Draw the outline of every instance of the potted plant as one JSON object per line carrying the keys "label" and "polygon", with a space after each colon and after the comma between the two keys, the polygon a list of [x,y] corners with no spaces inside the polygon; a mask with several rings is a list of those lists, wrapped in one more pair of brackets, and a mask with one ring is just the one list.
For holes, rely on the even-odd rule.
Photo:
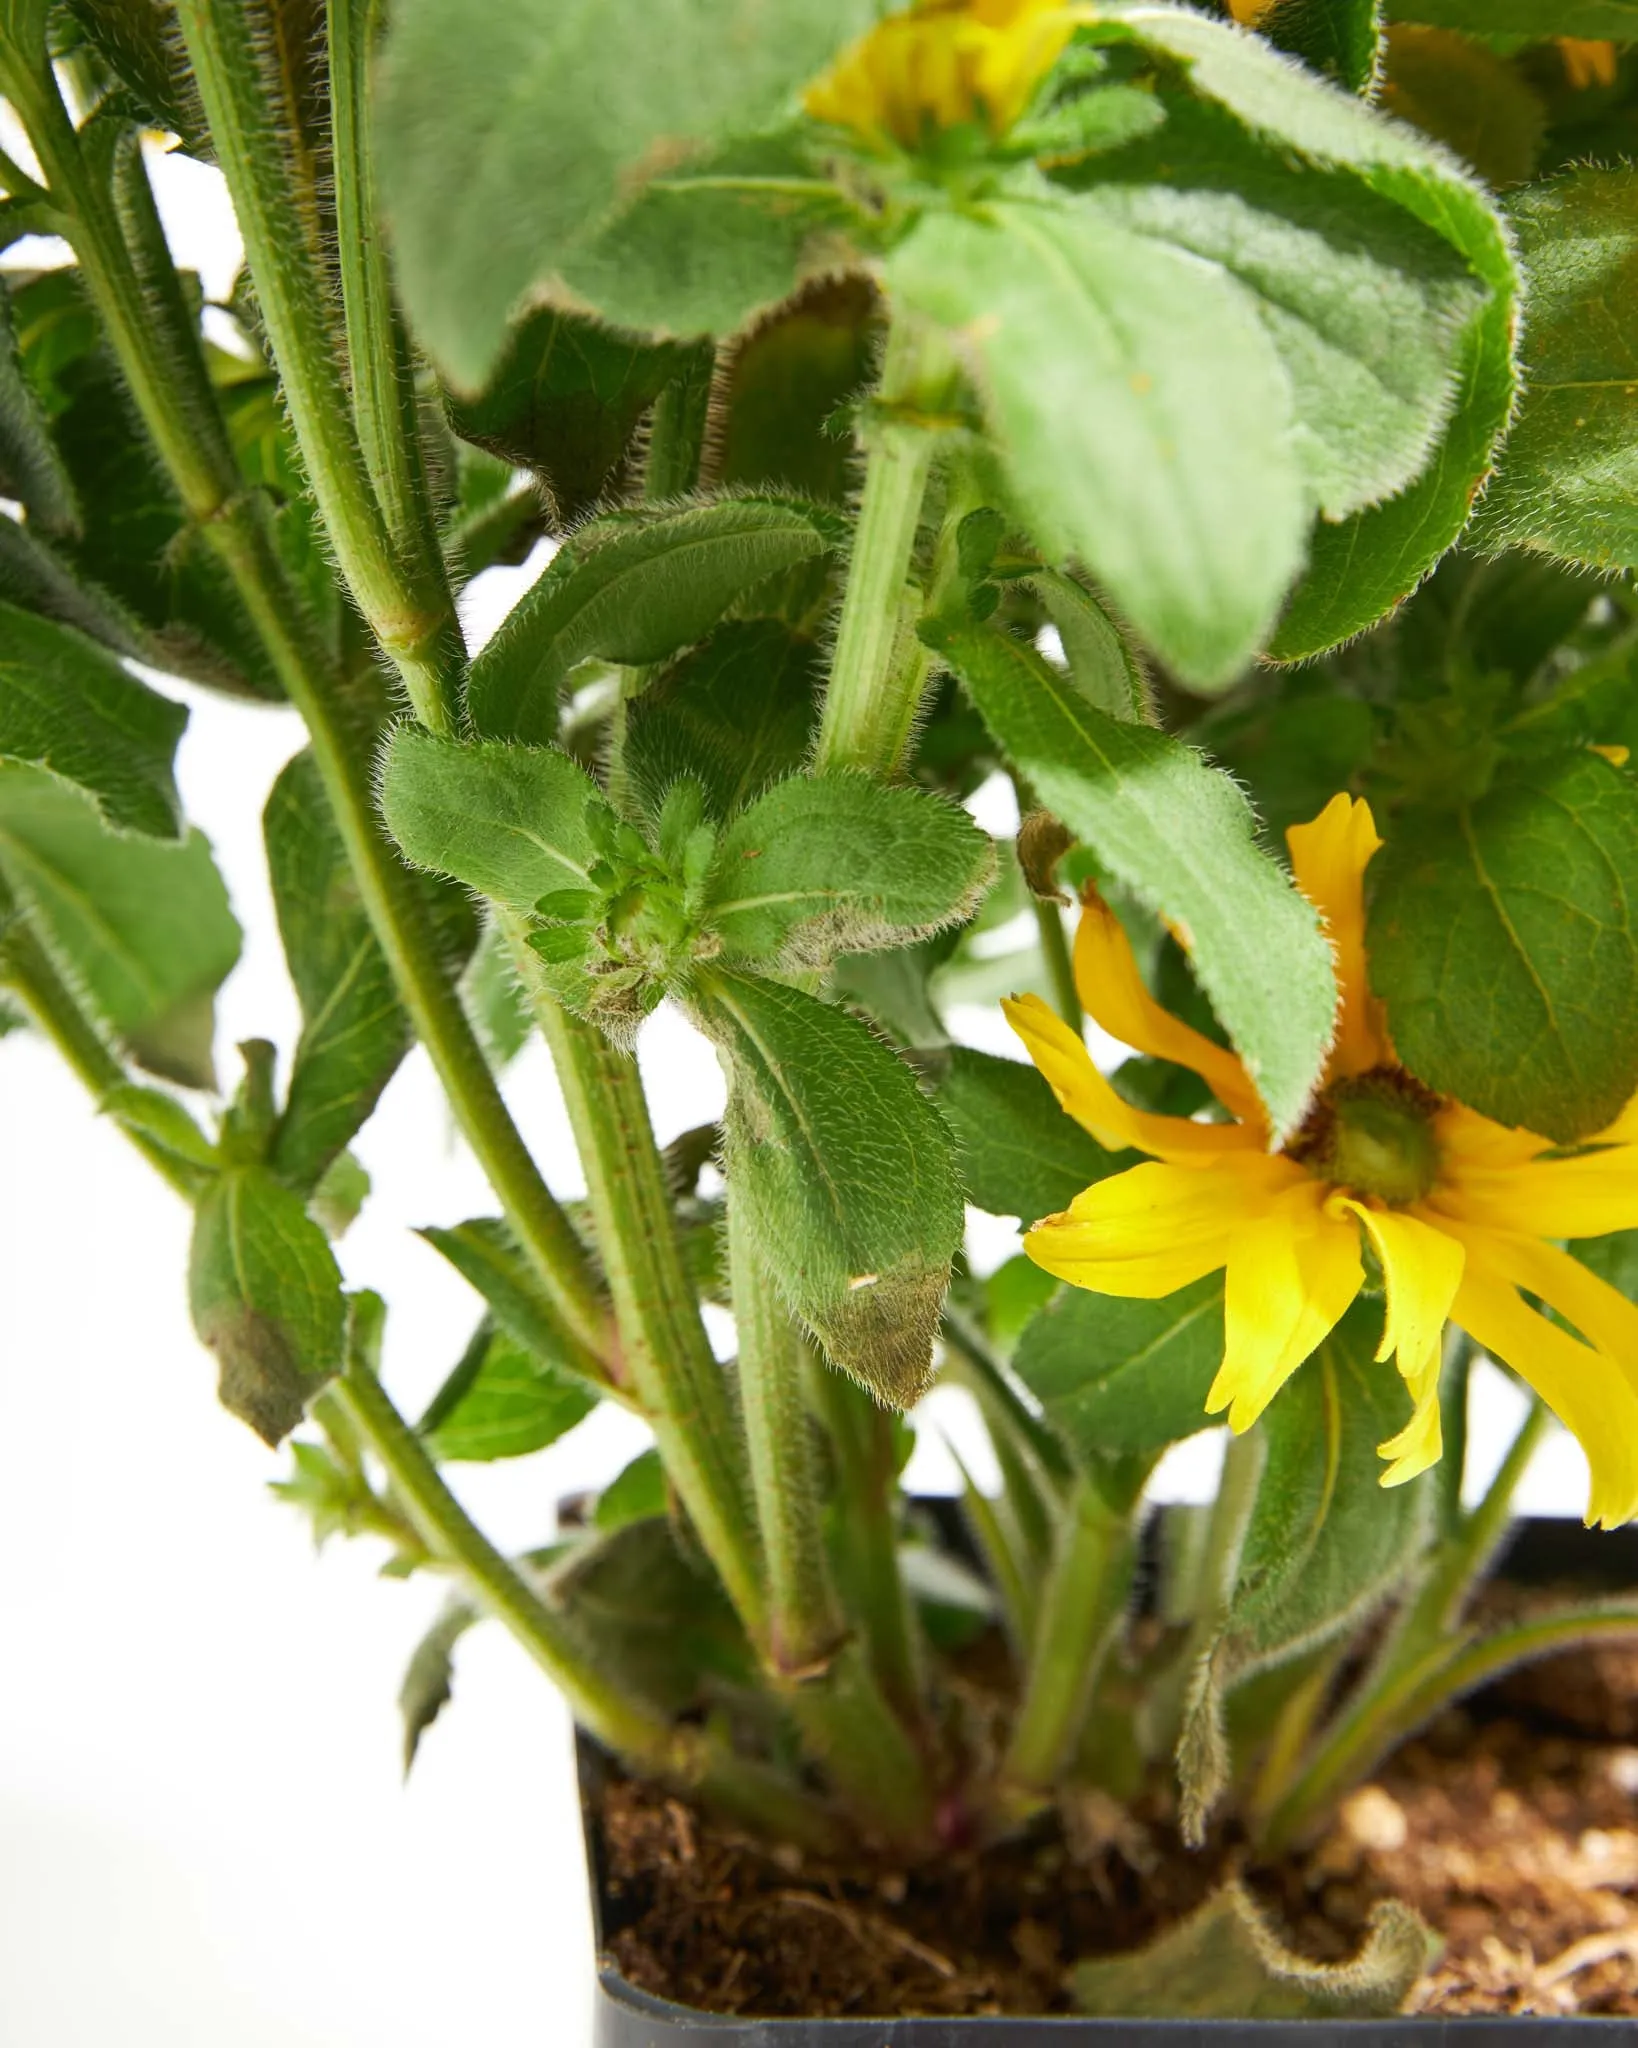
{"label": "potted plant", "polygon": [[[37,161],[0,160],[8,237],[62,235],[74,265],[8,279],[0,315],[0,987],[194,1214],[188,1298],[229,1408],[292,1461],[279,1488],[328,1532],[386,1539],[394,1571],[442,1576],[450,1602],[405,1683],[410,1747],[443,1703],[460,1635],[496,1619],[565,1694],[581,1726],[610,1943],[606,2043],[713,2037],[678,2001],[813,2020],[813,2040],[952,2041],[1000,2039],[986,2013],[1073,2013],[1067,2037],[1183,2039],[1216,2018],[1401,2039],[1400,2010],[1638,2011],[1624,1933],[1488,1984],[1425,1857],[1424,1808],[1497,1776],[1498,1736],[1447,1718],[1389,1786],[1372,1775],[1455,1702],[1517,1666],[1638,1636],[1618,1541],[1566,1590],[1487,1587],[1525,1464],[1556,1416],[1588,1454],[1590,1521],[1614,1531],[1638,1513],[1638,787],[1631,772],[1638,466],[1638,77],[1616,0],[1408,0],[1291,0],[1215,13],[1144,0],[606,0],[483,6],[372,0],[9,1],[0,15],[0,88]],[[344,1285],[333,1246],[368,1193],[348,1146],[417,1039],[493,1192],[495,1213],[428,1235],[479,1297],[474,1337],[425,1414],[403,1414],[378,1370],[385,1303]],[[210,1002],[234,955],[221,880],[177,803],[170,673],[300,711],[310,742],[281,772],[264,818],[268,871],[304,1027],[288,1073],[260,1040],[215,1108]],[[505,1556],[466,1515],[439,1468],[538,1451],[606,1401],[642,1418],[653,1446],[530,1554]],[[167,255],[138,143],[156,125],[223,168],[247,245],[244,288],[210,312]],[[909,1411],[940,1372],[973,1395],[1001,1478],[952,1521],[901,1493]],[[661,1151],[631,1049],[664,999],[716,1046],[727,1113]],[[495,1075],[532,1030],[555,1060],[589,1193],[565,1204],[515,1129]],[[1498,1472],[1463,1494],[1469,1376],[1481,1352],[1518,1376],[1531,1407]],[[454,606],[468,580],[551,534],[558,548],[491,642],[468,657]],[[1154,1521],[1145,1494],[1160,1457],[1217,1417],[1231,1432],[1214,1502]],[[979,1277],[962,1256],[964,1202],[1027,1226],[1020,1255]],[[1553,1795],[1619,1862],[1620,1773]],[[1028,1063],[955,1042],[949,1009],[999,998]],[[1000,774],[1022,821],[998,843],[965,801]],[[733,1358],[712,1351],[701,1304],[732,1307]]]}

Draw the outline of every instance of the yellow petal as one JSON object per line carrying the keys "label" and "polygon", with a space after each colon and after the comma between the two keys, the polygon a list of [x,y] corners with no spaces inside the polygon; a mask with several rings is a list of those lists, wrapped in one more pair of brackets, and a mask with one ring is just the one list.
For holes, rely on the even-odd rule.
{"label": "yellow petal", "polygon": [[1383,1269],[1387,1292],[1384,1334],[1377,1356],[1381,1361],[1393,1354],[1413,1399],[1413,1415],[1407,1427],[1377,1448],[1391,1462],[1382,1484],[1400,1485],[1438,1461],[1442,1451],[1442,1428],[1437,1396],[1444,1328],[1465,1266],[1463,1245],[1432,1224],[1402,1211],[1372,1209],[1344,1196],[1333,1205],[1353,1212],[1369,1233]]}
{"label": "yellow petal", "polygon": [[1379,1006],[1369,993],[1365,951],[1363,875],[1370,860],[1381,844],[1367,803],[1338,793],[1313,822],[1289,828],[1286,835],[1296,885],[1322,915],[1332,944],[1340,993],[1336,1037],[1327,1071],[1329,1078],[1365,1072],[1391,1057]]}
{"label": "yellow petal", "polygon": [[1074,967],[1077,990],[1088,1014],[1112,1037],[1144,1054],[1187,1067],[1205,1079],[1220,1102],[1239,1120],[1265,1130],[1263,1107],[1254,1086],[1238,1058],[1165,1010],[1153,997],[1144,982],[1123,925],[1090,883],[1083,892],[1081,915],[1075,938]]}
{"label": "yellow petal", "polygon": [[1206,1399],[1209,1414],[1228,1408],[1229,1426],[1237,1432],[1250,1428],[1290,1375],[1326,1337],[1355,1298],[1364,1278],[1354,1220],[1326,1213],[1327,1187],[1305,1176],[1234,1232],[1227,1257],[1225,1358]]}
{"label": "yellow petal", "polygon": [[[1484,1228],[1540,1237],[1579,1238],[1638,1226],[1638,1143],[1608,1143],[1571,1157],[1551,1157],[1549,1140],[1496,1124],[1457,1104],[1435,1118],[1435,1135],[1440,1151],[1440,1176],[1427,1204],[1430,1209]],[[1629,1107],[1618,1124],[1625,1131],[1632,1113]]]}
{"label": "yellow petal", "polygon": [[1475,1234],[1468,1241],[1468,1262],[1453,1310],[1455,1319],[1482,1348],[1517,1371],[1582,1445],[1592,1474],[1586,1521],[1614,1528],[1638,1514],[1638,1394],[1620,1365],[1528,1308],[1505,1271],[1496,1266]]}
{"label": "yellow petal", "polygon": [[1126,1103],[1094,1064],[1082,1038],[1035,995],[1004,999],[1002,1009],[1065,1111],[1105,1147],[1114,1150],[1134,1147],[1157,1157],[1205,1161],[1227,1154],[1261,1151],[1260,1132],[1248,1126],[1229,1123],[1209,1124],[1142,1111]]}
{"label": "yellow petal", "polygon": [[1252,1213],[1302,1172],[1287,1161],[1256,1155],[1200,1168],[1150,1162],[1095,1184],[1076,1197],[1068,1211],[1040,1222],[1024,1237],[1025,1249],[1035,1263],[1071,1284],[1104,1293],[1151,1300],[1172,1292],[1224,1264],[1233,1232]]}
{"label": "yellow petal", "polygon": [[1638,1305],[1567,1252],[1540,1239],[1491,1233],[1470,1233],[1467,1242],[1478,1244],[1478,1255],[1513,1284],[1540,1298],[1571,1323],[1588,1344],[1620,1367],[1638,1395]]}
{"label": "yellow petal", "polygon": [[1558,37],[1557,42],[1565,67],[1567,81],[1573,90],[1582,90],[1594,85],[1613,85],[1619,75],[1615,45],[1611,41],[1580,38]]}

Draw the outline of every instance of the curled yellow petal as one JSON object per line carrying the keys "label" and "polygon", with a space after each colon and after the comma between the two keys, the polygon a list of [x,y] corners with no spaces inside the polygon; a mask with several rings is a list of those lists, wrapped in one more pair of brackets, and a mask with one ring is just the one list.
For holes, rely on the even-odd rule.
{"label": "curled yellow petal", "polygon": [[1074,1285],[1113,1295],[1154,1300],[1224,1265],[1235,1230],[1301,1173],[1287,1162],[1251,1155],[1219,1167],[1201,1169],[1151,1161],[1094,1184],[1075,1198],[1068,1211],[1042,1220],[1024,1238],[1026,1252],[1036,1264]]}
{"label": "curled yellow petal", "polygon": [[[1439,1178],[1428,1205],[1443,1215],[1488,1229],[1551,1238],[1580,1238],[1638,1227],[1638,1143],[1601,1140],[1568,1157],[1556,1156],[1545,1138],[1495,1124],[1461,1105],[1452,1105],[1434,1120],[1441,1161]],[[1633,1115],[1630,1105],[1617,1126],[1624,1134],[1630,1131]]]}
{"label": "curled yellow petal", "polygon": [[1469,1235],[1467,1265],[1453,1308],[1454,1318],[1483,1349],[1518,1372],[1577,1439],[1587,1456],[1591,1475],[1587,1522],[1616,1528],[1638,1514],[1638,1393],[1620,1364],[1528,1308],[1506,1270],[1476,1235]]}
{"label": "curled yellow petal", "polygon": [[1159,1158],[1207,1160],[1227,1154],[1260,1151],[1260,1133],[1244,1125],[1228,1123],[1205,1123],[1139,1110],[1126,1102],[1094,1064],[1083,1040],[1037,996],[1026,995],[1003,1000],[1003,1011],[1065,1111],[1105,1147],[1117,1150],[1133,1147]]}
{"label": "curled yellow petal", "polygon": [[1568,37],[1559,37],[1557,43],[1565,68],[1568,84],[1577,91],[1596,85],[1613,85],[1618,76],[1618,62],[1615,46],[1611,41]]}
{"label": "curled yellow petal", "polygon": [[1355,1222],[1327,1213],[1327,1188],[1307,1178],[1278,1195],[1264,1212],[1245,1221],[1233,1234],[1227,1256],[1225,1357],[1206,1399],[1209,1414],[1227,1408],[1229,1426],[1238,1433],[1252,1426],[1288,1378],[1328,1335],[1356,1297],[1364,1277]]}
{"label": "curled yellow petal", "polygon": [[1339,792],[1312,822],[1289,828],[1286,835],[1296,885],[1322,915],[1332,944],[1340,993],[1336,1035],[1327,1072],[1328,1078],[1363,1073],[1392,1057],[1379,1006],[1370,995],[1365,952],[1364,871],[1381,844],[1369,805]]}
{"label": "curled yellow petal", "polygon": [[1342,1196],[1334,1205],[1354,1213],[1369,1234],[1383,1270],[1387,1295],[1384,1332],[1377,1359],[1394,1358],[1413,1400],[1413,1416],[1404,1429],[1378,1447],[1380,1455],[1391,1462],[1381,1481],[1386,1487],[1403,1483],[1438,1461],[1442,1453],[1442,1423],[1437,1399],[1444,1329],[1466,1263],[1462,1244],[1432,1224],[1405,1212],[1371,1207]]}
{"label": "curled yellow petal", "polygon": [[1154,999],[1144,982],[1123,925],[1095,888],[1089,884],[1083,892],[1081,914],[1075,937],[1074,970],[1077,990],[1088,1014],[1113,1037],[1141,1053],[1187,1067],[1204,1078],[1219,1101],[1243,1122],[1263,1128],[1264,1114],[1258,1093],[1237,1056],[1170,1014]]}

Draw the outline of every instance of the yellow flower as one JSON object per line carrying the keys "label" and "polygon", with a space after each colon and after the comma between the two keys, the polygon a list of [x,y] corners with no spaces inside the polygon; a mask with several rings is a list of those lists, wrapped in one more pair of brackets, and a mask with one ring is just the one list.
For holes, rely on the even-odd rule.
{"label": "yellow flower", "polygon": [[1569,85],[1577,91],[1594,85],[1613,85],[1617,76],[1617,58],[1615,46],[1611,41],[1561,37],[1556,39],[1564,64]]}
{"label": "yellow flower", "polygon": [[983,121],[998,138],[1018,119],[1085,12],[1060,0],[922,0],[907,12],[888,16],[854,43],[805,94],[805,108],[815,119],[852,129],[875,144],[891,140],[910,150],[920,145],[927,131]]}
{"label": "yellow flower", "polygon": [[[1353,1303],[1365,1279],[1361,1244],[1369,1243],[1386,1283],[1386,1317],[1379,1358],[1395,1357],[1412,1401],[1409,1423],[1381,1448],[1387,1486],[1410,1480],[1442,1455],[1438,1386],[1444,1324],[1453,1318],[1482,1349],[1514,1368],[1583,1444],[1593,1475],[1587,1519],[1612,1527],[1638,1514],[1638,1307],[1554,1242],[1638,1226],[1638,1097],[1599,1139],[1566,1154],[1538,1134],[1502,1126],[1427,1089],[1399,1064],[1365,974],[1363,873],[1380,844],[1368,805],[1339,794],[1316,820],[1287,834],[1296,881],[1329,925],[1342,996],[1337,1031],[1319,1095],[1301,1130],[1280,1152],[1269,1152],[1266,1118],[1241,1061],[1162,1009],[1146,989],[1121,926],[1094,890],[1086,893],[1075,949],[1076,982],[1089,1015],[1124,1044],[1202,1075],[1232,1120],[1206,1123],[1132,1108],[1095,1067],[1081,1038],[1033,995],[1009,1000],[1005,1011],[1065,1110],[1105,1146],[1143,1150],[1150,1161],[1087,1188],[1064,1213],[1041,1220],[1024,1239],[1033,1261],[1071,1284],[1113,1295],[1156,1298],[1226,1267],[1225,1353],[1206,1406],[1246,1430]],[[1527,1293],[1559,1313],[1579,1337],[1526,1304]]]}

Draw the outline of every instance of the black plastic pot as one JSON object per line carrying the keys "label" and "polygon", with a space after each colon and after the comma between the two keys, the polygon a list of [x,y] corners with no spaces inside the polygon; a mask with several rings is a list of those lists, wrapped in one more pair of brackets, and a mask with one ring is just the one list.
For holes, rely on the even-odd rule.
{"label": "black plastic pot", "polygon": [[[597,1793],[605,1767],[601,1753],[582,1736],[577,1746],[598,1962],[592,2048],[1356,2048],[1611,2048],[1617,2041],[1638,2048],[1638,2018],[1402,2016],[1375,2020],[1172,2020],[1062,2017],[751,2018],[709,2013],[655,1998],[627,1983],[606,1955],[603,1936],[609,1913],[597,1816]],[[1522,1584],[1566,1583],[1597,1592],[1638,1585],[1638,1527],[1602,1535],[1566,1521],[1541,1520],[1521,1524],[1501,1562],[1501,1575]]]}

